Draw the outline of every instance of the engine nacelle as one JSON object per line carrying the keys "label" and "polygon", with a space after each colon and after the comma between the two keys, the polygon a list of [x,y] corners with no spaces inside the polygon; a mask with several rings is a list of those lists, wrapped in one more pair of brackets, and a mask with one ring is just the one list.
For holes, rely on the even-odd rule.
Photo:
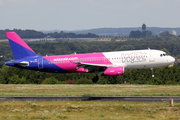
{"label": "engine nacelle", "polygon": [[122,76],[124,73],[124,67],[111,67],[113,68],[108,68],[103,72],[100,74],[103,76]]}

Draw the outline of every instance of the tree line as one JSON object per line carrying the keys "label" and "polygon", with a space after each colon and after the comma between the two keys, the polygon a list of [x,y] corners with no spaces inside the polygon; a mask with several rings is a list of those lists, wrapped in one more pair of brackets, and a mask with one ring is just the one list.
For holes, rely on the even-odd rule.
{"label": "tree line", "polygon": [[[55,73],[50,73],[40,72],[22,69],[6,66],[4,65],[0,70],[0,84],[94,84],[91,79],[93,78],[94,74],[92,73],[66,73],[61,74]],[[126,84],[140,84],[161,85],[173,85],[177,84],[180,85],[180,67],[176,64],[172,67],[168,67],[154,68],[154,73],[155,77],[151,77],[151,73],[150,69],[137,69],[127,70],[123,76],[115,77],[108,77],[99,75],[99,79],[97,83],[95,84],[123,84],[126,80]]]}
{"label": "tree line", "polygon": [[21,38],[43,38],[49,36],[53,38],[97,38],[98,36],[99,35],[89,33],[87,34],[83,34],[67,33],[62,32],[64,31],[59,32],[49,33],[46,34],[38,31],[32,30],[27,30],[15,29],[11,30],[7,29],[5,30],[0,30],[0,39],[7,39],[6,32],[12,32],[12,31],[17,33],[20,37],[21,35]]}
{"label": "tree line", "polygon": [[[39,32],[41,31],[29,30],[14,29],[12,30],[6,29],[4,30],[0,30],[0,40],[3,39],[7,39],[6,32],[12,32],[12,31],[17,33],[20,37],[25,39],[28,38],[43,38],[47,37],[58,38],[98,38],[99,36],[95,34],[90,33],[86,34],[80,34],[70,33],[66,33],[62,31],[61,32],[47,33]],[[165,36],[168,40],[169,37],[174,36],[168,33],[170,32],[166,31],[165,31],[159,34],[159,36],[158,38],[158,35],[153,35],[152,31],[144,31],[142,32],[138,30],[136,31],[131,31],[129,35],[130,36],[122,36],[120,37],[127,38],[151,38],[149,39],[155,38],[155,39],[162,37],[164,38]],[[119,38],[116,36],[107,36],[112,38],[112,42],[113,41],[117,39]]]}
{"label": "tree line", "polygon": [[[142,32],[138,30],[136,31],[131,31],[129,35],[130,38],[145,38],[158,37],[158,35],[153,35],[152,31],[144,31]],[[163,31],[165,32],[161,32],[159,35],[159,37],[165,38],[163,37],[168,37],[168,38],[172,36],[177,37],[179,36],[175,36],[169,33],[169,31]]]}

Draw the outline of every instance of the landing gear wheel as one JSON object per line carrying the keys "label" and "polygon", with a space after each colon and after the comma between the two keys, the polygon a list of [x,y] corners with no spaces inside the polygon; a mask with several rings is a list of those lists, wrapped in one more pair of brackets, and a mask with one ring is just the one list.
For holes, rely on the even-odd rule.
{"label": "landing gear wheel", "polygon": [[150,68],[152,76],[153,77],[154,77],[153,70],[153,68]]}
{"label": "landing gear wheel", "polygon": [[92,78],[93,83],[96,83],[98,80],[99,78],[96,74],[96,76]]}

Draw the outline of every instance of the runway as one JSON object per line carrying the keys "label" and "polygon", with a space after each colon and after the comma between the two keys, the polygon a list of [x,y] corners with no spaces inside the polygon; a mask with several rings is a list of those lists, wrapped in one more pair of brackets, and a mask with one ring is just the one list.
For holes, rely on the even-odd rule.
{"label": "runway", "polygon": [[53,96],[45,96],[41,97],[37,96],[18,96],[12,97],[13,96],[9,97],[0,97],[0,101],[119,101],[136,102],[168,102],[169,99],[174,99],[172,100],[176,103],[180,103],[180,97],[140,97],[135,96],[129,97],[123,96],[117,97],[111,96],[107,97],[99,96],[100,97],[92,96],[68,96],[70,97],[66,96],[59,97]]}

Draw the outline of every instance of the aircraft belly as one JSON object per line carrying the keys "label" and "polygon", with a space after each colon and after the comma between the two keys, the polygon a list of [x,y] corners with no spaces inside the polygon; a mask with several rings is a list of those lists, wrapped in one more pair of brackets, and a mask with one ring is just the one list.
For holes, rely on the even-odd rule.
{"label": "aircraft belly", "polygon": [[127,66],[126,69],[139,69],[148,68],[146,66],[140,65],[134,65],[132,66]]}
{"label": "aircraft belly", "polygon": [[153,63],[155,64],[151,64],[137,65],[129,65],[125,68],[128,69],[141,69],[152,68],[161,67],[169,65],[170,64],[163,63],[159,64],[157,63]]}
{"label": "aircraft belly", "polygon": [[161,67],[169,64],[163,63],[147,63],[147,62],[143,64],[141,63],[135,63],[131,64],[133,63],[127,64],[126,70],[127,69],[144,69],[148,68]]}

